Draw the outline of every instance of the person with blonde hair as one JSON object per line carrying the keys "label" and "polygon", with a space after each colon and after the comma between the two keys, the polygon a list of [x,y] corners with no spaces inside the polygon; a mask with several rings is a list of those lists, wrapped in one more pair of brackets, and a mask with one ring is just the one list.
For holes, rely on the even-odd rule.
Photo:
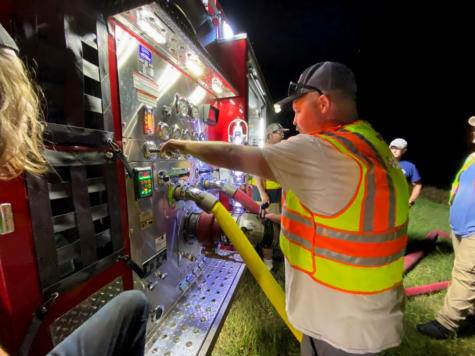
{"label": "person with blonde hair", "polygon": [[41,108],[42,93],[38,85],[32,80],[29,72],[19,57],[19,50],[16,44],[3,27],[0,24],[0,180],[8,180],[19,176],[24,170],[36,174],[44,173],[47,169],[46,162],[40,152],[43,146],[43,139],[44,123],[42,119]]}
{"label": "person with blonde hair", "polygon": [[[22,61],[18,56],[19,50],[17,45],[4,28],[0,24],[0,180],[7,180],[12,179],[22,174],[24,170],[34,174],[41,174],[48,170],[47,162],[42,156],[44,123],[42,119],[40,101],[42,96],[41,91],[32,79]],[[83,324],[47,354],[51,356],[80,355],[121,355],[140,356],[144,355],[146,328],[149,312],[149,303],[146,297],[140,290],[123,291],[111,300]],[[20,353],[28,353],[29,344],[25,343],[21,348]],[[0,346],[0,356],[8,355]]]}

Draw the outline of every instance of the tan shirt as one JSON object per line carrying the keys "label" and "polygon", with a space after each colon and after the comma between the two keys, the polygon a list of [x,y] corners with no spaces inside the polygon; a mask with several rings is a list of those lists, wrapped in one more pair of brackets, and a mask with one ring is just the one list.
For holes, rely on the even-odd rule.
{"label": "tan shirt", "polygon": [[[402,332],[402,322],[403,314],[401,308],[404,295],[403,287],[375,295],[358,295],[341,292],[318,283],[305,273],[291,267],[285,260],[285,278],[286,308],[289,320],[297,329],[314,338],[322,340],[337,348],[350,353],[375,353],[400,344]],[[301,134],[274,145],[262,148],[262,152],[277,181],[284,190],[292,190],[303,204],[312,211],[325,215],[332,215],[342,210],[349,202],[356,191],[360,172],[357,164],[350,158],[342,154],[326,141],[309,135]]]}

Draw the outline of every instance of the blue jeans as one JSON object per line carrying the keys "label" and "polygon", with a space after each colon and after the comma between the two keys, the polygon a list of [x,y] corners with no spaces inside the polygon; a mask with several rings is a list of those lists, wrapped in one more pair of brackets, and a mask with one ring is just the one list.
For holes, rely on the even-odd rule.
{"label": "blue jeans", "polygon": [[149,314],[149,304],[147,299],[142,292],[136,290],[126,291],[121,293],[110,301],[82,325],[53,349],[47,356],[142,356],[144,353],[146,326]]}

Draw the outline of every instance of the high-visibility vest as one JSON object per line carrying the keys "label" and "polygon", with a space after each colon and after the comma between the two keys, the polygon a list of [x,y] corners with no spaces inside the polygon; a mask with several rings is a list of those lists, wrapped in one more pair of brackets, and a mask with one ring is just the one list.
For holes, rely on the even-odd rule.
{"label": "high-visibility vest", "polygon": [[392,288],[402,283],[404,251],[407,243],[408,193],[407,182],[398,162],[378,133],[366,121],[358,121],[339,127],[330,132],[311,134],[316,137],[327,141],[336,149],[356,162],[360,170],[359,182],[355,193],[346,207],[331,216],[320,215],[306,208],[291,190],[283,192],[280,244],[282,251],[292,267],[306,273],[315,281],[328,287],[348,293],[363,294],[376,294]]}
{"label": "high-visibility vest", "polygon": [[468,169],[471,164],[475,163],[475,152],[468,156],[459,172],[457,174],[452,184],[451,190],[449,198],[449,205],[452,205],[454,199],[459,187],[460,176],[464,171]]}
{"label": "high-visibility vest", "polygon": [[[264,189],[268,190],[279,189],[281,188],[281,185],[278,183],[270,180],[264,179]],[[251,182],[251,183],[253,186],[257,186],[254,177],[252,177]]]}

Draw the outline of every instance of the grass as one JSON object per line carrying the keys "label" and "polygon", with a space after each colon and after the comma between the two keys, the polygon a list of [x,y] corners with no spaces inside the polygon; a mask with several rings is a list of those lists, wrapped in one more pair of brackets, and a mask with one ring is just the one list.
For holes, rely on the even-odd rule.
{"label": "grass", "polygon": [[[226,320],[211,355],[218,356],[246,355],[250,356],[299,355],[299,344],[280,318],[255,281],[247,270],[241,282]],[[406,298],[404,324],[404,335],[402,343],[399,347],[383,351],[380,356],[410,356],[429,355],[442,356],[475,355],[475,325],[470,325],[459,331],[458,336],[440,342],[421,335],[416,330],[416,325],[433,319],[443,303],[446,291],[444,290],[433,294]],[[409,226],[409,249],[425,237],[427,233],[433,230],[450,231],[448,223],[449,211],[447,203],[448,192],[435,188],[426,187],[415,205],[411,208]],[[413,268],[404,278],[404,286],[409,287],[442,281],[450,280],[453,261],[453,252],[450,240],[439,237],[436,248]],[[283,286],[284,276],[283,262],[279,262],[275,267],[278,282]]]}

